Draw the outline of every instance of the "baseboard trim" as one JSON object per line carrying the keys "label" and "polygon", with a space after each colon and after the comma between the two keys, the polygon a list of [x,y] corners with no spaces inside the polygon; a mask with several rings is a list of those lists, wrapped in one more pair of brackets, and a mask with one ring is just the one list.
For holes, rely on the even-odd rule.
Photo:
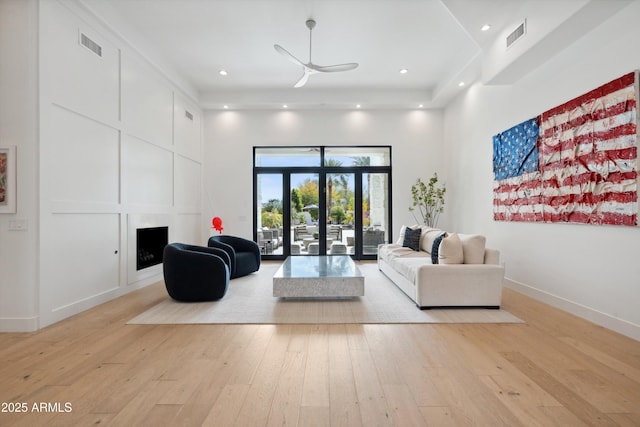
{"label": "baseboard trim", "polygon": [[162,280],[162,274],[157,274],[121,287],[113,288],[92,296],[72,302],[63,306],[52,308],[46,311],[41,312],[40,321],[38,327],[43,328],[102,304],[134,291]]}
{"label": "baseboard trim", "polygon": [[39,316],[32,316],[34,317],[16,318],[0,318],[0,333],[32,332],[37,331],[39,326]]}
{"label": "baseboard trim", "polygon": [[563,298],[511,279],[505,278],[504,282],[506,287],[557,308],[589,321],[595,324],[611,330],[636,340],[640,342],[640,326],[627,321],[593,309]]}

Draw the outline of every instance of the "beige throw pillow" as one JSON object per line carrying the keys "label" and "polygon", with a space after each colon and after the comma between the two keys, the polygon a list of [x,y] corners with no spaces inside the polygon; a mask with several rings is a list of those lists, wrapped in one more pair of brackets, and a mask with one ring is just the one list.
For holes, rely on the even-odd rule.
{"label": "beige throw pillow", "polygon": [[443,233],[443,231],[435,228],[424,227],[422,231],[420,243],[420,249],[430,254],[431,254],[434,240]]}
{"label": "beige throw pillow", "polygon": [[458,234],[462,244],[464,259],[464,264],[484,264],[484,258],[486,239],[484,235],[470,234]]}
{"label": "beige throw pillow", "polygon": [[404,240],[405,231],[407,227],[404,224],[400,229],[398,241],[397,239],[396,244],[402,245]]}
{"label": "beige throw pillow", "polygon": [[439,264],[462,264],[464,260],[464,254],[461,240],[457,233],[451,233],[442,239],[438,251],[438,260]]}

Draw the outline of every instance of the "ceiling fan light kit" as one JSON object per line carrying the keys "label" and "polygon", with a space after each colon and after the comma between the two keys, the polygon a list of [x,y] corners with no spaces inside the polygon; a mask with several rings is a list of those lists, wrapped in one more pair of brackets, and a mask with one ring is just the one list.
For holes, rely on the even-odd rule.
{"label": "ceiling fan light kit", "polygon": [[312,19],[308,19],[306,22],[306,26],[309,30],[309,63],[304,63],[278,44],[273,44],[276,51],[295,64],[301,66],[303,69],[303,74],[293,87],[297,88],[304,86],[307,82],[310,75],[321,72],[338,72],[352,70],[358,67],[358,63],[351,63],[323,66],[313,64],[312,59],[312,31],[316,25],[316,21]]}

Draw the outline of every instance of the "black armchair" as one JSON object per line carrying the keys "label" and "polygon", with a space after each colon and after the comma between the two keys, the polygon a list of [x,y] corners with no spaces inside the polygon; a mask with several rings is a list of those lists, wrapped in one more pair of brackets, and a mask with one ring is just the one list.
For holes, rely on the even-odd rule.
{"label": "black armchair", "polygon": [[210,301],[220,299],[225,295],[228,288],[230,277],[230,260],[228,254],[220,249],[176,243],[166,245],[163,251],[163,270],[166,289],[171,298],[178,301],[187,302]]}
{"label": "black armchair", "polygon": [[229,256],[231,261],[230,274],[231,279],[247,275],[260,269],[261,256],[259,246],[254,241],[234,236],[224,235],[217,235],[209,238],[208,242],[208,246],[218,248],[224,250]]}

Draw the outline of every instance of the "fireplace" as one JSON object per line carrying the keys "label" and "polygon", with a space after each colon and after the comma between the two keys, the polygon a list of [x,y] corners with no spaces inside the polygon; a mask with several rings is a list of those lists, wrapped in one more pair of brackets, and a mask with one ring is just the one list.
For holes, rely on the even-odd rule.
{"label": "fireplace", "polygon": [[141,228],[136,229],[136,270],[140,270],[162,263],[163,252],[164,248],[168,243],[168,226],[159,227]]}

